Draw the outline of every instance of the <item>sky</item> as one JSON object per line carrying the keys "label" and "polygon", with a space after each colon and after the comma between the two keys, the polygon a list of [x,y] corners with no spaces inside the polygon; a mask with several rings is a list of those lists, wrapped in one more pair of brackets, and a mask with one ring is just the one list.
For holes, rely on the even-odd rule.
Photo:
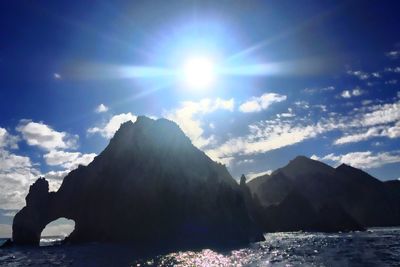
{"label": "sky", "polygon": [[213,159],[225,164],[235,179],[243,173],[251,178],[274,170],[285,165],[297,155],[304,155],[324,162],[334,167],[344,163],[360,168],[381,180],[400,179],[400,46],[398,1],[188,1],[117,1],[113,2],[51,1],[3,1],[0,5],[0,140],[0,234],[9,232],[13,214],[24,205],[29,186],[41,175],[49,180],[51,190],[57,190],[66,174],[80,164],[87,165],[103,150],[121,123],[145,115],[154,118],[167,118],[175,121],[196,145]]}

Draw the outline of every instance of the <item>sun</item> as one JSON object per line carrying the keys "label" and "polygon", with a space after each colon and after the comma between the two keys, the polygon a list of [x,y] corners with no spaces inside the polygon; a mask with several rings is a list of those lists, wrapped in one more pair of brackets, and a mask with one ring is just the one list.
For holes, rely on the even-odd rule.
{"label": "sun", "polygon": [[215,82],[216,74],[215,66],[214,62],[211,58],[204,56],[194,56],[189,58],[184,62],[183,69],[183,75],[184,81],[186,86],[190,87],[192,89],[204,89],[208,88]]}

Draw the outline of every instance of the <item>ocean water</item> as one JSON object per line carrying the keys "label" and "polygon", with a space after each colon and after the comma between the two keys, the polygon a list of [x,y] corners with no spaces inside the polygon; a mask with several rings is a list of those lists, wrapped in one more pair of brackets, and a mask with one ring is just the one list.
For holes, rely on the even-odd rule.
{"label": "ocean water", "polygon": [[53,237],[42,239],[40,248],[21,247],[15,248],[0,249],[0,266],[301,266],[400,266],[400,228],[374,228],[365,232],[343,233],[334,234],[293,232],[289,233],[273,233],[265,235],[266,241],[252,244],[246,247],[225,251],[217,251],[209,249],[194,251],[179,251],[163,255],[141,257],[137,255],[133,249],[128,246],[90,243],[82,245],[66,246],[53,245],[60,242],[61,238]]}

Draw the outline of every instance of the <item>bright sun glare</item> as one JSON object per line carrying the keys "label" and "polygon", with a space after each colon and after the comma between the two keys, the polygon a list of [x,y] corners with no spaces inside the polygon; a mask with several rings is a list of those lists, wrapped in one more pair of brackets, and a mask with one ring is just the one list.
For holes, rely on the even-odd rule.
{"label": "bright sun glare", "polygon": [[183,67],[183,71],[184,79],[186,86],[196,89],[204,89],[210,87],[215,80],[215,69],[214,62],[210,58],[201,56],[195,56],[197,57],[192,57],[186,60]]}

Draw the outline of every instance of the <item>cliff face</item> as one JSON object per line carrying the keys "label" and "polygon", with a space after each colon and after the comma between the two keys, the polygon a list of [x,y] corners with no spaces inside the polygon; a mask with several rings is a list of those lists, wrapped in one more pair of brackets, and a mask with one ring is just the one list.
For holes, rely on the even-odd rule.
{"label": "cliff face", "polygon": [[[260,201],[263,210],[261,220],[266,230],[282,230],[302,230],[306,229],[328,231],[359,230],[364,227],[381,226],[391,226],[400,225],[400,188],[398,182],[383,182],[358,169],[343,164],[337,168],[333,168],[323,163],[300,156],[293,160],[286,166],[269,175],[256,178],[248,183],[252,195]],[[297,215],[298,210],[303,210],[303,216]],[[293,195],[297,196],[297,201],[293,201]],[[309,221],[304,221],[304,217],[309,217]],[[317,219],[311,221],[311,216]],[[297,209],[295,205],[300,205]]]}
{"label": "cliff face", "polygon": [[103,152],[95,158],[93,162],[86,167],[81,166],[66,176],[59,190],[49,194],[47,181],[41,178],[32,186],[26,200],[26,206],[15,216],[13,226],[13,241],[17,244],[38,244],[41,232],[48,223],[61,217],[75,220],[75,229],[67,239],[70,242],[99,241],[114,242],[129,242],[142,247],[159,248],[171,248],[233,245],[261,239],[261,234],[257,231],[248,215],[240,188],[223,165],[214,162],[194,146],[175,123],[164,119],[154,120],[140,116],[135,123],[129,122],[122,125]]}

